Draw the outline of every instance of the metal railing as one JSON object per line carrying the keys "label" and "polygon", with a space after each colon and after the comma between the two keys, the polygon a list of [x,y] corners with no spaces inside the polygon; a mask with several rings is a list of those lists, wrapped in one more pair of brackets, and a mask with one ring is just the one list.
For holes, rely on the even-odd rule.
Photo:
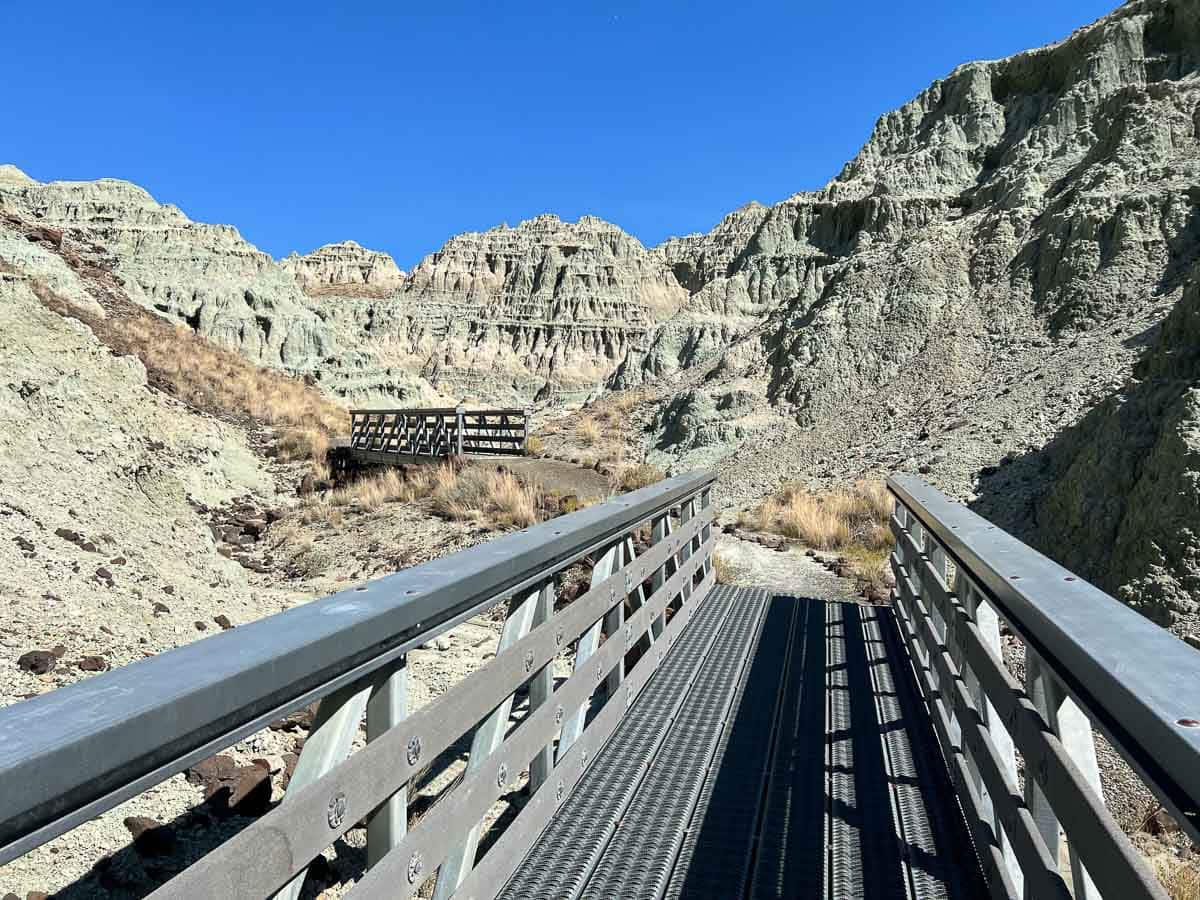
{"label": "metal railing", "polygon": [[468,410],[460,406],[455,408],[431,409],[351,410],[351,428],[350,447],[354,452],[383,456],[444,457],[455,455],[525,455],[528,442],[529,411],[521,409]]}
{"label": "metal railing", "polygon": [[[676,478],[142,661],[0,711],[0,865],[318,698],[322,699],[282,803],[154,892],[154,897],[298,896],[308,863],[356,824],[367,819],[367,872],[353,896],[411,896],[438,870],[437,895],[492,896],[627,710],[713,583],[711,473]],[[494,658],[429,705],[408,714],[406,652],[507,599],[507,615]],[[468,732],[472,735],[469,762],[461,781],[408,833],[407,784]],[[528,770],[531,798],[475,867],[481,823],[488,809]],[[565,569],[591,562],[590,588],[557,610],[556,588]],[[510,730],[514,695],[527,686],[529,712]],[[574,659],[570,676],[556,687],[551,666],[564,653]],[[365,713],[367,744],[350,752]]]}
{"label": "metal railing", "polygon": [[[1098,728],[1196,841],[1200,833],[1200,654],[1160,627],[912,476],[894,476],[887,481],[898,502],[892,525],[897,544],[891,560],[898,584],[893,594],[897,617],[994,896],[1046,898],[1166,898],[1145,861],[1114,821],[1104,804],[1092,728]],[[1001,640],[1001,623],[1023,644],[1025,685],[1021,686],[1004,662]],[[1060,851],[1065,837],[1070,871],[1060,873]]]}

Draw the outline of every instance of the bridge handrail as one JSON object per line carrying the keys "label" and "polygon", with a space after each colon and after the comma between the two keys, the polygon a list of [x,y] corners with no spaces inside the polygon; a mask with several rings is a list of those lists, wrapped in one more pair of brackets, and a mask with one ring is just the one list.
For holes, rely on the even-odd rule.
{"label": "bridge handrail", "polygon": [[[1190,724],[1200,717],[1200,655],[1173,635],[915,477],[898,474],[887,481],[899,504],[892,525],[898,544],[891,563],[897,574],[896,608],[914,663],[922,677],[957,787],[987,829],[975,837],[988,872],[1019,890],[1023,878],[1038,896],[1069,896],[1057,873],[1058,823],[1069,833],[1075,897],[1095,897],[1097,880],[1121,897],[1163,897],[1155,879],[1103,807],[1091,727],[1096,725],[1195,840],[1200,822],[1200,727]],[[1024,692],[1001,661],[1000,620],[1025,644],[1026,683]],[[1025,799],[1018,797],[1014,748],[1025,758]]]}
{"label": "bridge handrail", "polygon": [[529,410],[512,408],[473,410],[460,406],[455,408],[351,409],[350,449],[373,462],[388,461],[388,457],[418,456],[445,457],[456,455],[522,455],[527,452],[531,418]]}
{"label": "bridge handrail", "polygon": [[363,683],[367,677],[402,660],[407,651],[605,547],[708,490],[716,475],[702,472],[678,476],[617,498],[187,645],[0,710],[0,866],[312,701]]}

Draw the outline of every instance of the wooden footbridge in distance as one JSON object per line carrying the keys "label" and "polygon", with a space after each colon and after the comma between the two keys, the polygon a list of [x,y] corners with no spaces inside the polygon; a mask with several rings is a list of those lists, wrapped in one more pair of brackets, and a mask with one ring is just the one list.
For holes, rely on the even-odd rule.
{"label": "wooden footbridge in distance", "polygon": [[349,439],[336,442],[330,451],[330,463],[335,473],[358,466],[382,466],[408,464],[455,457],[523,456],[527,454],[531,416],[528,409],[511,408],[474,410],[459,406],[454,408],[400,409],[351,409],[351,431]]}

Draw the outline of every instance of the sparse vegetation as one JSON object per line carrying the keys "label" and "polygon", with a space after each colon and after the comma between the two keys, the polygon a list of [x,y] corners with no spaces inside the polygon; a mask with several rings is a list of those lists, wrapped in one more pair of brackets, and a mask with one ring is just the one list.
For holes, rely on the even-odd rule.
{"label": "sparse vegetation", "polygon": [[821,493],[813,493],[794,485],[788,486],[742,518],[742,524],[755,530],[776,533],[799,540],[811,548],[827,550],[842,550],[853,547],[869,549],[884,549],[891,546],[891,536],[888,524],[892,511],[892,500],[882,482],[859,481],[851,488],[843,488]]}
{"label": "sparse vegetation", "polygon": [[535,435],[530,435],[527,439],[526,447],[528,455],[537,457],[542,456],[545,452],[545,446],[541,438]]}
{"label": "sparse vegetation", "polygon": [[1186,862],[1177,866],[1173,870],[1160,874],[1161,881],[1171,900],[1197,900],[1200,896],[1200,868]]}
{"label": "sparse vegetation", "polygon": [[237,353],[199,336],[184,325],[175,324],[115,295],[104,298],[107,317],[100,317],[70,303],[37,278],[31,282],[32,289],[43,305],[60,315],[84,322],[115,354],[136,356],[146,368],[148,383],[194,408],[222,417],[244,417],[285,429],[278,444],[281,458],[323,460],[331,435],[348,432],[347,411],[323,396],[315,387],[281,372],[256,365]]}
{"label": "sparse vegetation", "polygon": [[715,553],[711,556],[716,578],[716,583],[726,585],[734,583],[733,570],[731,566],[720,554]]}
{"label": "sparse vegetation", "polygon": [[657,467],[649,464],[642,464],[624,468],[619,472],[614,480],[614,489],[620,493],[624,493],[640,489],[656,483],[665,478],[665,473]]}
{"label": "sparse vegetation", "polygon": [[642,391],[623,391],[605,395],[572,415],[553,419],[538,427],[538,455],[547,455],[596,467],[607,475],[625,465],[628,448],[636,443],[629,431],[630,413],[647,395]]}
{"label": "sparse vegetation", "polygon": [[601,430],[599,421],[595,418],[591,416],[586,416],[577,423],[575,430],[576,436],[585,447],[592,447],[601,439]]}
{"label": "sparse vegetation", "polygon": [[893,501],[884,484],[877,481],[859,481],[851,487],[815,493],[795,485],[789,485],[740,518],[740,525],[750,530],[780,534],[796,540],[813,549],[837,551],[847,560],[853,573],[860,581],[882,588],[888,576],[888,557],[894,541],[888,524],[893,508]]}
{"label": "sparse vegetation", "polygon": [[447,464],[412,467],[404,473],[397,469],[389,469],[361,477],[321,497],[314,496],[308,503],[309,516],[327,520],[344,508],[353,507],[365,511],[374,511],[388,503],[428,501],[428,508],[435,514],[454,521],[472,521],[492,527],[527,527],[539,521],[583,506],[575,497],[570,509],[565,509],[561,497],[545,493],[538,483],[525,481],[508,470],[470,467],[459,469]]}
{"label": "sparse vegetation", "polygon": [[501,526],[527,527],[539,521],[544,506],[540,486],[533,482],[525,483],[509,471],[469,469],[457,474],[446,467],[441,467],[433,491],[433,510],[449,519],[481,521]]}

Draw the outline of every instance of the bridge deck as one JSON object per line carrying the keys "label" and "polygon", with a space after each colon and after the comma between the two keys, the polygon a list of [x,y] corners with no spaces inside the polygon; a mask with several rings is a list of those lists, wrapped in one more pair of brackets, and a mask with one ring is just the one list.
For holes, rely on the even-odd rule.
{"label": "bridge deck", "polygon": [[973,898],[986,895],[978,864],[889,609],[780,596],[756,589],[718,588],[710,594],[573,793],[569,795],[499,896],[512,899],[708,897]]}

